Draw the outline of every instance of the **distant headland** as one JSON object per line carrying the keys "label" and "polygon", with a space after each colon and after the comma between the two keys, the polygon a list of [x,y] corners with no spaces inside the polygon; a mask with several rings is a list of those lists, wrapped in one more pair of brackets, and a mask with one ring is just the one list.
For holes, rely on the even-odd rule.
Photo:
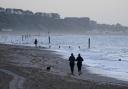
{"label": "distant headland", "polygon": [[0,32],[35,32],[44,32],[61,33],[83,34],[128,34],[128,27],[120,24],[119,23],[111,25],[109,24],[98,24],[96,21],[92,20],[88,17],[69,17],[61,18],[61,16],[57,13],[51,13],[39,12],[33,13],[32,11],[28,10],[17,9],[9,8],[4,8],[0,7]]}

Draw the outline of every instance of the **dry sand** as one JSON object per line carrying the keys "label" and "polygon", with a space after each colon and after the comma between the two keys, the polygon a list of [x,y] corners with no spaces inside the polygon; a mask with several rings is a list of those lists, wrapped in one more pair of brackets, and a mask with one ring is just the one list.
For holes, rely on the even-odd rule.
{"label": "dry sand", "polygon": [[[61,55],[57,55],[54,51],[49,51],[45,48],[37,48],[31,47],[19,46],[7,45],[1,44],[0,47],[0,89],[11,89],[11,84],[13,85],[13,89],[15,88],[16,89],[128,89],[128,85],[127,87],[128,82],[116,80],[111,78],[105,77],[98,75],[89,73],[86,69],[87,68],[83,68],[83,73],[80,77],[77,73],[77,70],[75,70],[75,75],[70,75],[70,69],[69,71],[68,61],[61,58]],[[47,65],[48,66],[52,66],[51,70],[49,71],[46,70]]]}

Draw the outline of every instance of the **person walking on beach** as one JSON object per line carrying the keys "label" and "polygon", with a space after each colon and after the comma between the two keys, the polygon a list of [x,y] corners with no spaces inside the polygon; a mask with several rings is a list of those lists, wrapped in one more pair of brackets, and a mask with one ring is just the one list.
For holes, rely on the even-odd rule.
{"label": "person walking on beach", "polygon": [[69,58],[70,63],[69,61],[69,63],[71,71],[72,76],[74,73],[75,60],[75,58],[72,52],[70,57]]}
{"label": "person walking on beach", "polygon": [[37,44],[38,42],[36,38],[34,42],[35,46],[36,48],[37,46]]}
{"label": "person walking on beach", "polygon": [[80,54],[78,54],[78,56],[76,60],[77,61],[77,65],[79,76],[82,72],[81,71],[83,58],[82,58]]}

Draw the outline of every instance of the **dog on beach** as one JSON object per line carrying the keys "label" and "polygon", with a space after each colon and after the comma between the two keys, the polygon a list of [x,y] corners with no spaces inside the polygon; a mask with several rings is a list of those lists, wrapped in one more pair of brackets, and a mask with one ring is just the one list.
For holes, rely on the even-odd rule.
{"label": "dog on beach", "polygon": [[46,69],[48,71],[50,71],[53,66],[47,66]]}
{"label": "dog on beach", "polygon": [[46,68],[48,72],[49,71],[51,70],[51,66],[49,66]]}

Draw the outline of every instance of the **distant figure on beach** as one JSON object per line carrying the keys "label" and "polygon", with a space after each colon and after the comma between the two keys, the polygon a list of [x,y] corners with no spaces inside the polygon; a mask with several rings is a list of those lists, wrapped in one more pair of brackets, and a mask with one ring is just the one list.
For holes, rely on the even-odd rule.
{"label": "distant figure on beach", "polygon": [[36,38],[34,42],[35,46],[36,48],[37,46],[37,44],[38,42]]}
{"label": "distant figure on beach", "polygon": [[82,72],[81,71],[83,58],[82,58],[80,54],[78,54],[78,56],[76,60],[77,61],[77,65],[79,76]]}
{"label": "distant figure on beach", "polygon": [[69,58],[70,63],[69,61],[69,63],[71,71],[72,76],[74,73],[75,60],[75,58],[72,52],[70,57]]}

